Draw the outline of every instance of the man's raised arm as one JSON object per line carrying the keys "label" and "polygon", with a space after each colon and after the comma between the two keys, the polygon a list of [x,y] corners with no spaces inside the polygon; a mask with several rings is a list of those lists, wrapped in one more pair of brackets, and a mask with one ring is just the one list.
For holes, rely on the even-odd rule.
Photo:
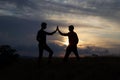
{"label": "man's raised arm", "polygon": [[59,33],[63,36],[68,36],[68,33],[62,33],[59,29],[57,25],[57,29]]}

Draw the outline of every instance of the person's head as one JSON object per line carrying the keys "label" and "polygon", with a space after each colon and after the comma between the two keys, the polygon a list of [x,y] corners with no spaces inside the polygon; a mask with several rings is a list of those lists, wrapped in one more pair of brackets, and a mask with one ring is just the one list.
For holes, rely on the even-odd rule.
{"label": "person's head", "polygon": [[74,30],[74,26],[72,25],[69,26],[69,31],[73,31]]}
{"label": "person's head", "polygon": [[44,29],[48,28],[47,27],[47,23],[43,22],[41,24],[41,28]]}

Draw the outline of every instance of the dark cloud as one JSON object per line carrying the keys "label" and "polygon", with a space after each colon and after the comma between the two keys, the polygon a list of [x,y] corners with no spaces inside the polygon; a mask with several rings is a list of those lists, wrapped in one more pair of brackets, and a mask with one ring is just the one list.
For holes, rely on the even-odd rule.
{"label": "dark cloud", "polygon": [[[86,16],[90,15],[95,16],[99,16],[105,18],[112,19],[116,20],[116,21],[120,19],[119,14],[120,4],[119,6],[120,2],[120,1],[116,0],[113,1],[113,0],[106,1],[102,0],[101,1],[95,0],[97,1],[87,0],[84,1],[80,0],[70,1],[70,2],[66,4],[59,1],[60,2],[55,1],[37,0],[34,1],[30,0],[2,0],[2,2],[5,2],[14,3],[18,6],[20,6],[25,9],[24,10],[22,9],[20,10],[19,8],[18,14],[23,14],[25,16],[26,16],[25,14],[30,14],[28,13],[35,15],[33,16],[38,16],[38,12],[40,14],[39,16],[41,17],[42,15],[42,18],[46,19],[46,16],[49,15],[56,15],[67,14],[65,15],[69,14],[73,14],[77,16],[78,15],[86,15]],[[25,10],[26,6],[30,8],[31,11],[25,12]],[[81,5],[78,5],[74,4],[74,1],[75,2],[79,2],[77,3]],[[39,17],[37,17],[35,18],[39,18]],[[73,4],[71,4],[72,2]],[[84,7],[85,6],[87,7]]]}
{"label": "dark cloud", "polygon": [[[88,8],[81,10],[86,12],[83,13],[87,14],[86,13],[89,15],[98,16],[108,20],[111,20],[115,22],[119,22],[120,18],[120,16],[118,15],[120,15],[119,11],[120,9],[120,5],[117,4],[120,4],[120,1],[118,0],[103,0],[97,1],[99,0],[94,1],[91,0],[87,1],[87,2],[89,6],[90,7],[92,7],[90,8]],[[93,6],[94,8],[93,10],[92,8]]]}
{"label": "dark cloud", "polygon": [[23,41],[27,41],[26,39],[29,39],[29,36],[31,36],[31,38],[32,39],[28,41],[28,42],[32,40],[33,40],[33,36],[32,35],[36,34],[36,32],[35,31],[40,27],[37,25],[41,24],[37,21],[29,20],[17,18],[17,17],[2,16],[0,18],[0,35],[1,33],[0,38],[1,36],[0,44],[7,43],[19,44],[23,42],[22,41],[24,42],[22,43],[27,43],[25,42]]}
{"label": "dark cloud", "polygon": [[100,56],[111,55],[109,53],[109,49],[95,46],[85,46],[87,47],[80,49],[79,47],[78,51],[79,49],[79,54],[88,55],[89,56],[96,55]]}
{"label": "dark cloud", "polygon": [[29,56],[34,57],[38,57],[38,48],[37,44],[31,45],[27,46],[29,45],[22,44],[24,45],[16,45],[15,48],[16,49],[18,54],[22,56],[28,56],[31,57]]}
{"label": "dark cloud", "polygon": [[36,40],[36,34],[40,24],[39,21],[29,20],[16,17],[10,16],[0,16],[0,39],[1,37],[0,41],[0,45],[6,45],[4,44],[10,45],[15,47],[20,55],[25,56],[36,56],[37,54],[36,46],[37,44],[35,40]]}
{"label": "dark cloud", "polygon": [[32,8],[34,4],[33,4],[28,0],[0,0],[0,2],[2,2],[12,4],[10,3],[15,4],[16,4],[16,6],[20,8],[20,7],[29,6],[29,7],[32,6]]}

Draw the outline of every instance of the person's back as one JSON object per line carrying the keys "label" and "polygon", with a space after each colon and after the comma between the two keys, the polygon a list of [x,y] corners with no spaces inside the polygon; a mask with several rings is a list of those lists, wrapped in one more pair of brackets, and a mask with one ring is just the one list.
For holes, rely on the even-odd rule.
{"label": "person's back", "polygon": [[46,44],[46,32],[45,31],[41,29],[41,30],[38,31],[37,40],[41,45],[44,44]]}
{"label": "person's back", "polygon": [[78,41],[78,37],[76,33],[72,31],[73,32],[69,32],[68,35],[69,41],[69,45],[77,45]]}

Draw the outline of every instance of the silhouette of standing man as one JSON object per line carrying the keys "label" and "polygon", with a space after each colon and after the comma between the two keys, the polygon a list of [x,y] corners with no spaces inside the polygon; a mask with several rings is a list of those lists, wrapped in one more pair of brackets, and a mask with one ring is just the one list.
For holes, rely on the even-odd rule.
{"label": "silhouette of standing man", "polygon": [[63,33],[59,30],[58,26],[57,28],[58,32],[63,36],[68,36],[69,42],[69,44],[67,48],[66,49],[66,53],[64,57],[64,61],[68,61],[67,60],[71,52],[75,52],[74,53],[78,61],[79,59],[79,57],[77,49],[77,44],[79,40],[77,35],[74,31],[74,27],[75,26],[71,25],[69,27],[69,32],[67,33]]}
{"label": "silhouette of standing man", "polygon": [[54,35],[52,34],[56,33],[57,30],[54,31],[50,33],[45,31],[44,31],[47,27],[47,23],[43,22],[42,24],[41,22],[41,29],[38,31],[37,36],[36,38],[39,43],[38,45],[39,49],[39,61],[38,59],[39,63],[43,55],[43,51],[45,50],[49,52],[49,62],[51,60],[53,53],[53,52],[49,46],[47,45],[46,40],[46,36],[49,35]]}

